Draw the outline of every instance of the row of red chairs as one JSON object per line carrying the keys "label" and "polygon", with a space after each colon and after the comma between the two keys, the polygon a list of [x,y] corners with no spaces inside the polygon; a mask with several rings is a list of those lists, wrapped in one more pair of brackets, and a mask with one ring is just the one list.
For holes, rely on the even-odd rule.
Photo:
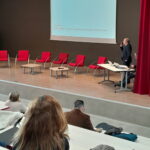
{"label": "row of red chairs", "polygon": [[[68,53],[60,53],[58,57],[55,60],[51,61],[51,52],[45,51],[41,53],[41,57],[40,58],[36,58],[35,62],[38,63],[42,63],[44,64],[44,68],[45,68],[45,64],[51,62],[54,64],[58,64],[62,65],[63,64],[67,64],[67,62],[69,66],[75,67],[75,72],[78,66],[79,67],[83,67],[84,65],[85,59],[85,55],[77,55],[75,59],[75,62],[72,62],[68,63],[68,59],[69,55]],[[29,64],[29,60],[30,56],[29,50],[19,50],[17,55],[15,59],[15,66],[17,62],[18,61],[27,61]],[[101,64],[106,63],[107,59],[107,57],[103,57],[99,56],[97,61],[97,64],[96,64],[92,64],[88,66],[91,69],[103,69],[103,68],[97,65],[98,64]],[[0,61],[6,61],[8,62],[8,66],[10,66],[10,62],[9,55],[7,50],[0,50]]]}

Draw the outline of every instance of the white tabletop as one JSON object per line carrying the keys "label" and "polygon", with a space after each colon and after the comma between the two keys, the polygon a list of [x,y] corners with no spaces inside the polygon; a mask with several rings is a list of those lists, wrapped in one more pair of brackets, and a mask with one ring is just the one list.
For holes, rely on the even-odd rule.
{"label": "white tabletop", "polygon": [[20,65],[25,68],[30,68],[41,67],[43,65],[39,64],[35,64],[29,63],[31,64],[28,64]]}
{"label": "white tabletop", "polygon": [[117,67],[116,67],[112,64],[96,64],[99,66],[114,72],[124,72],[131,71],[129,72],[134,71],[136,70],[134,69],[126,68],[126,66],[124,65],[120,65]]}
{"label": "white tabletop", "polygon": [[[103,133],[100,133],[93,131],[88,130],[81,128],[75,126],[69,125],[68,131],[67,132],[69,136],[69,140],[70,150],[90,150],[92,148],[96,147],[98,145],[102,144],[111,146],[115,148],[115,150],[149,150],[149,144],[145,144],[133,142],[122,139],[115,137],[107,135]],[[3,150],[1,147],[0,148],[0,150]],[[8,127],[7,129],[9,129]]]}
{"label": "white tabletop", "polygon": [[97,146],[98,145],[103,144],[111,146],[115,148],[115,150],[150,150],[148,145],[146,145],[139,143],[129,141],[115,137],[110,136],[102,133],[98,133],[93,131],[88,130],[73,126],[69,125],[69,131],[68,131],[70,139],[69,144],[70,142],[70,150],[90,150],[90,148],[93,148]]}
{"label": "white tabletop", "polygon": [[67,67],[52,67],[48,69],[51,69],[49,70],[58,71],[68,71],[70,69]]}
{"label": "white tabletop", "polygon": [[8,150],[8,149],[1,147],[0,146],[0,150]]}

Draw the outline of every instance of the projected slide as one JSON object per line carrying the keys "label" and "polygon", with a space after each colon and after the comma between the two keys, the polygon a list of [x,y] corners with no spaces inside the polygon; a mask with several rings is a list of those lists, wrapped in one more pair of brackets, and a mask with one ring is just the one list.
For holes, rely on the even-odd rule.
{"label": "projected slide", "polygon": [[51,0],[51,40],[76,41],[83,42],[105,43],[116,43],[116,0]]}

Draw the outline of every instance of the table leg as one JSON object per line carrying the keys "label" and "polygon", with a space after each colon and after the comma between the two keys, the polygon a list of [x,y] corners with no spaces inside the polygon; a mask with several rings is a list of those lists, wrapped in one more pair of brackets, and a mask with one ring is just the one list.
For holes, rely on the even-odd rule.
{"label": "table leg", "polygon": [[42,67],[40,65],[40,74],[42,71]]}
{"label": "table leg", "polygon": [[[98,84],[100,84],[104,82],[110,82],[114,83],[114,81],[110,80],[110,71],[108,69],[106,74],[106,70],[104,68],[104,77],[103,81],[98,82]],[[106,76],[107,76],[107,77],[106,78]]]}
{"label": "table leg", "polygon": [[63,76],[63,70],[61,70],[61,76]]}
{"label": "table leg", "polygon": [[52,70],[50,70],[50,75],[52,78]]}
{"label": "table leg", "polygon": [[25,73],[25,66],[24,68],[24,75]]}
{"label": "table leg", "polygon": [[127,90],[127,83],[128,85],[127,81],[128,77],[128,72],[125,72],[125,87]]}
{"label": "table leg", "polygon": [[109,82],[110,71],[108,69],[107,74],[107,79]]}
{"label": "table leg", "polygon": [[120,89],[124,88],[123,87],[123,80],[125,76],[125,72],[122,72],[121,75],[121,84]]}
{"label": "table leg", "polygon": [[[121,72],[121,85],[119,89],[114,91],[116,92],[114,93],[121,91],[130,91],[132,90],[127,88],[127,84],[128,72],[127,71],[125,72]],[[125,77],[125,87],[123,87],[123,81]]]}
{"label": "table leg", "polygon": [[33,74],[33,68],[31,68],[31,72],[29,73]]}
{"label": "table leg", "polygon": [[106,74],[106,70],[104,68],[104,82],[105,80]]}
{"label": "table leg", "polygon": [[58,77],[58,72],[56,70],[56,80]]}

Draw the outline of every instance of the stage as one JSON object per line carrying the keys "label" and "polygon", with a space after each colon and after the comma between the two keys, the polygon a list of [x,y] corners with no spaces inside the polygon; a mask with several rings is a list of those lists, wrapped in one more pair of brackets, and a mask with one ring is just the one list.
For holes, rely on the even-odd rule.
{"label": "stage", "polygon": [[[81,68],[78,73],[74,73],[72,69],[69,72],[68,77],[64,76],[60,77],[58,76],[57,80],[54,76],[52,77],[50,76],[50,72],[48,68],[46,69],[42,69],[42,72],[36,71],[36,69],[34,74],[32,74],[28,73],[24,74],[23,68],[20,67],[21,64],[17,64],[16,68],[15,65],[11,63],[11,68],[6,67],[2,67],[5,65],[2,62],[0,65],[0,80],[12,81],[14,82],[32,85],[47,88],[69,92],[81,95],[90,96],[98,98],[103,99],[114,101],[117,101],[131,104],[143,106],[148,107],[150,106],[150,97],[147,95],[139,95],[132,92],[133,91],[127,92],[123,91],[121,92],[115,93],[115,88],[113,84],[108,82],[108,83],[99,84],[97,83],[103,80],[103,71],[99,72],[100,71],[97,71],[97,75],[94,76],[92,71],[91,71],[87,73],[87,68]],[[120,73],[114,73],[110,72],[110,79],[114,81],[119,81],[120,79]],[[133,83],[132,83],[128,86],[131,88],[133,87]],[[15,86],[14,89],[15,91]]]}
{"label": "stage", "polygon": [[[107,121],[111,120],[114,125],[124,127],[125,130],[131,132],[130,129],[136,133],[149,138],[150,132],[150,120],[149,122],[150,114],[150,97],[146,95],[138,95],[131,92],[123,92],[115,93],[115,86],[111,83],[107,83],[99,84],[97,83],[103,80],[103,71],[98,76],[93,76],[93,72],[87,73],[86,68],[82,68],[83,72],[78,73],[74,73],[73,70],[69,70],[68,77],[66,76],[60,77],[59,75],[56,80],[55,76],[51,77],[49,69],[42,69],[40,73],[39,67],[30,74],[26,68],[25,75],[24,73],[24,69],[20,67],[20,63],[17,67],[13,66],[11,68],[5,67],[0,67],[0,93],[6,95],[10,92],[15,90],[19,92],[21,99],[26,99],[29,101],[31,101],[37,97],[43,95],[51,95],[55,97],[59,102],[63,108],[68,109],[73,109],[73,104],[75,100],[80,99],[84,101],[86,109],[86,113],[103,118],[107,118]],[[120,81],[120,73],[111,73],[110,79],[116,81]],[[105,119],[97,119],[98,122],[105,122]],[[132,83],[130,86],[132,87]]]}

